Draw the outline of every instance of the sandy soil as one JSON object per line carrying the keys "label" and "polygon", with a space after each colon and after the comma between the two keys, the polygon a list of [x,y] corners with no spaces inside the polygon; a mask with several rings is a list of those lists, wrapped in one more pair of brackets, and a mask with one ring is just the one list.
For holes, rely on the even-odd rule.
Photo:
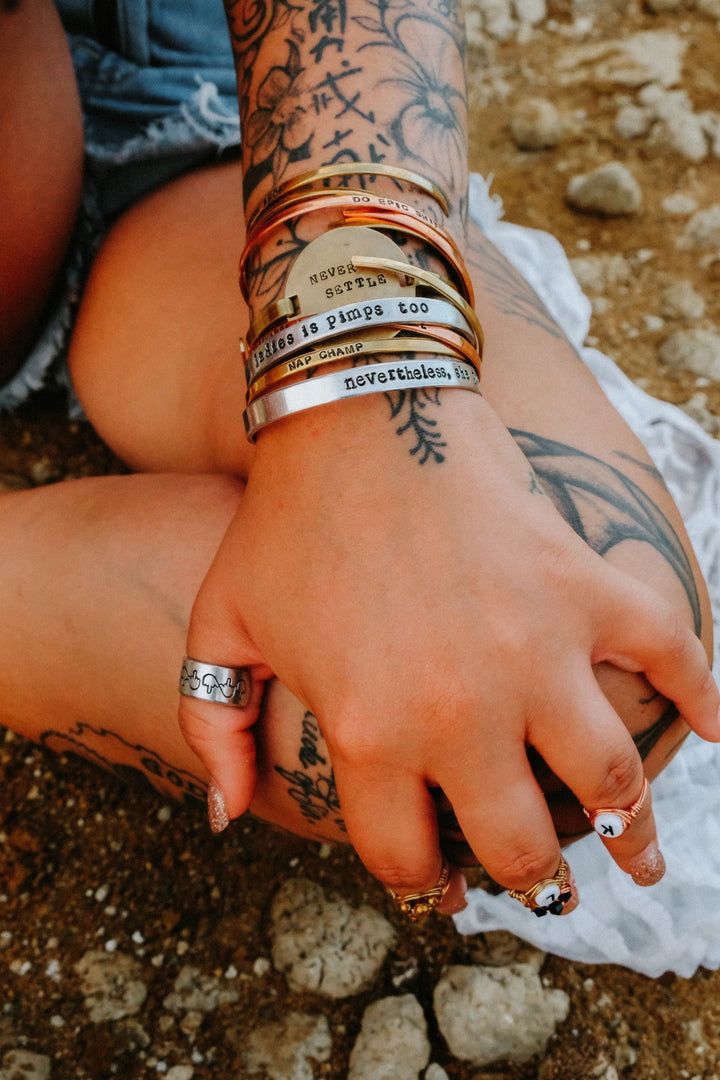
{"label": "sandy soil", "polygon": [[[132,791],[77,762],[58,761],[22,741],[9,738],[0,750],[0,1054],[20,1046],[51,1058],[51,1079],[159,1076],[176,1064],[189,1067],[195,1080],[245,1076],[236,1050],[255,1025],[299,1008],[326,1014],[334,1037],[333,1059],[315,1068],[315,1077],[340,1078],[347,1075],[347,1058],[367,1003],[393,991],[393,977],[415,962],[417,972],[404,984],[426,1007],[444,964],[483,959],[488,942],[461,939],[448,921],[436,920],[416,929],[405,925],[348,850],[325,851],[252,822],[237,822],[220,838],[210,839],[203,813],[166,806],[153,794]],[[658,359],[658,347],[674,330],[720,325],[720,237],[703,249],[676,247],[691,215],[689,198],[702,210],[720,197],[720,162],[709,148],[706,157],[691,161],[657,127],[629,140],[616,132],[619,108],[636,103],[647,76],[628,74],[614,51],[617,44],[640,32],[663,32],[681,42],[681,82],[695,115],[720,109],[720,12],[656,0],[654,12],[635,3],[558,0],[549,7],[476,1],[471,10],[472,168],[493,173],[509,219],[555,232],[572,258],[620,254],[625,261],[591,290],[596,311],[591,333],[630,375],[652,392],[683,404],[699,392],[706,427],[720,414],[720,386],[688,371],[672,371]],[[689,981],[670,975],[653,981],[614,966],[591,967],[547,957],[542,978],[569,993],[572,1009],[542,1058],[521,1067],[500,1063],[484,1072],[453,1059],[437,1029],[431,1029],[433,1057],[453,1080],[616,1077],[713,1080],[720,1074],[720,974],[701,970]],[[399,939],[375,986],[367,993],[337,1003],[290,993],[283,977],[255,961],[270,955],[265,923],[272,895],[289,874],[308,876],[352,901],[372,903],[396,925]],[[48,395],[0,424],[0,469],[6,485],[36,483],[120,468],[85,428],[65,421],[62,403]],[[113,944],[142,961],[150,995],[134,1021],[90,1023],[73,965],[88,949],[112,949]],[[568,178],[612,159],[625,162],[642,188],[643,209],[622,218],[579,213],[564,201]],[[189,963],[220,979],[231,969],[239,1001],[181,1023],[170,1021],[162,1003],[182,965]],[[564,129],[555,147],[531,151],[521,149],[511,135],[512,115],[529,96],[552,100]],[[669,283],[687,280],[704,302],[704,313],[669,314],[662,298]],[[687,197],[683,212],[666,199],[679,193]],[[596,55],[577,54],[587,46],[603,46]]]}

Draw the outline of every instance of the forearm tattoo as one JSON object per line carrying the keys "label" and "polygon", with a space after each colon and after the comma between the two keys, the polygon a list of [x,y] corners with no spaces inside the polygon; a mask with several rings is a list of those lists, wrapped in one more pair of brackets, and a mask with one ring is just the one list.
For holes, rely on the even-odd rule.
{"label": "forearm tattoo", "polygon": [[608,463],[569,445],[528,432],[511,429],[511,433],[531,465],[537,482],[575,532],[597,553],[604,557],[613,547],[627,540],[641,541],[649,544],[666,560],[677,576],[687,597],[697,635],[701,630],[700,601],[688,555],[671,523],[645,491],[627,475]]}
{"label": "forearm tattoo", "polygon": [[556,339],[570,344],[566,336],[550,314],[538,295],[493,243],[475,226],[471,232],[470,252],[467,261],[475,279],[482,283],[483,291],[496,309],[503,315],[520,320],[528,325],[537,327]]}
{"label": "forearm tattoo", "polygon": [[[244,200],[249,210],[293,173],[336,163],[371,162],[403,166],[424,174],[446,193],[451,208],[447,225],[462,245],[467,204],[467,137],[464,22],[458,0],[359,0],[351,6],[344,0],[225,0],[228,25],[236,62],[244,152]],[[407,438],[410,453],[420,464],[443,462],[446,443],[437,425],[441,394],[418,390],[386,393],[396,434]],[[280,231],[271,248],[248,261],[247,274],[254,311],[283,295],[287,274],[296,257],[313,236],[305,222]],[[430,268],[433,260],[420,244],[405,241],[401,246],[407,260]],[[336,181],[352,187],[374,187],[378,178],[353,177]]]}

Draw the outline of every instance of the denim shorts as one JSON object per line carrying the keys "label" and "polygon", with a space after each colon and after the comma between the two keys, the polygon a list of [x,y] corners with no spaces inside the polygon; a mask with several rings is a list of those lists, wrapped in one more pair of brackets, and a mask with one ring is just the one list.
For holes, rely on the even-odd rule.
{"label": "denim shorts", "polygon": [[240,141],[235,75],[229,38],[221,0],[67,0],[55,0],[68,38],[82,104],[85,139],[85,175],[82,205],[71,245],[56,286],[49,316],[21,370],[0,392],[0,409],[12,409],[39,387],[58,384],[71,389],[65,359],[80,297],[93,258],[110,226],[123,210],[156,187],[194,167],[231,153]]}

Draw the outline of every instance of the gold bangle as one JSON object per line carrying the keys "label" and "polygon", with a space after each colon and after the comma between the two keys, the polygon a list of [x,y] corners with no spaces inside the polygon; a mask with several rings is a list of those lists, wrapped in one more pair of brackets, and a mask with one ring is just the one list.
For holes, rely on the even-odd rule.
{"label": "gold bangle", "polygon": [[[359,209],[379,214],[400,213],[412,220],[416,219],[431,229],[438,230],[454,245],[451,237],[426,214],[397,199],[367,193],[359,189],[324,189],[320,191],[292,195],[273,208],[271,214],[261,215],[247,235],[246,242],[239,261],[239,282],[243,297],[248,298],[245,269],[250,256],[276,230],[298,217],[328,209],[344,210],[343,204],[351,203],[349,209]],[[461,258],[458,248],[456,258]]]}
{"label": "gold bangle", "polygon": [[301,315],[297,295],[281,298],[262,309],[251,323],[246,338],[247,350],[251,351],[255,342],[269,329],[283,318],[292,319]]}
{"label": "gold bangle", "polygon": [[303,173],[296,177],[287,181],[267,194],[251,216],[248,225],[248,231],[251,231],[259,217],[272,205],[286,194],[309,186],[318,181],[341,176],[383,176],[407,183],[424,192],[435,200],[447,216],[449,212],[447,198],[438,186],[420,174],[408,169],[376,163],[349,162],[323,166],[315,170]]}
{"label": "gold bangle", "polygon": [[371,269],[388,271],[407,278],[412,282],[417,282],[421,285],[435,290],[460,309],[476,334],[478,351],[482,355],[484,344],[484,333],[478,317],[474,310],[454,287],[439,275],[407,263],[382,257],[362,256],[353,256],[351,261],[355,269]]}
{"label": "gold bangle", "polygon": [[253,382],[248,389],[246,401],[250,403],[269,389],[290,378],[325,364],[330,364],[349,358],[380,355],[384,353],[432,353],[443,356],[452,356],[470,362],[476,371],[480,374],[480,359],[478,354],[464,338],[451,332],[445,334],[440,327],[435,327],[436,333],[420,337],[392,338],[341,339],[323,348],[310,350],[272,368]]}
{"label": "gold bangle", "polygon": [[[463,314],[475,333],[478,352],[482,354],[484,343],[484,334],[479,320],[474,310],[454,287],[439,275],[402,261],[364,255],[351,257],[351,263],[356,270],[371,269],[391,272],[400,277],[404,276],[426,288],[431,288],[455,305]],[[264,308],[251,323],[246,339],[248,349],[252,350],[253,345],[263,333],[282,319],[302,316],[297,295],[288,297],[283,297]]]}
{"label": "gold bangle", "polygon": [[361,208],[347,208],[342,211],[343,217],[348,224],[363,225],[400,232],[406,235],[412,235],[422,240],[438,252],[455,273],[463,295],[469,304],[474,308],[474,293],[472,283],[458,246],[449,234],[442,228],[417,219],[398,211],[391,211],[381,214],[369,214]]}

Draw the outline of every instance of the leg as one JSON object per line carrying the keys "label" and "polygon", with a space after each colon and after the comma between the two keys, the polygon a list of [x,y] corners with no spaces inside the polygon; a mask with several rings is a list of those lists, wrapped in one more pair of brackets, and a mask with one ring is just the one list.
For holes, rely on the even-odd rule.
{"label": "leg", "polygon": [[[99,257],[85,301],[73,347],[73,370],[82,400],[101,434],[137,468],[213,470],[244,475],[251,457],[237,421],[244,392],[235,344],[243,323],[233,268],[242,236],[226,226],[225,211],[239,183],[237,165],[189,176],[150,197],[122,219]],[[472,239],[478,308],[487,336],[484,392],[524,448],[540,482],[584,537],[603,555],[659,589],[698,630],[709,649],[710,623],[706,594],[676,510],[640,444],[616,414],[529,289],[482,235]],[[657,774],[681,742],[686,730],[641,678],[605,668],[597,676],[644,751],[648,776]],[[293,749],[279,761],[286,775],[281,797],[287,802],[287,786],[316,800],[318,784],[295,773],[319,751],[304,748],[301,714],[297,712]],[[554,796],[560,833],[571,837],[584,823],[577,805]],[[156,551],[172,550],[173,533]],[[139,709],[136,722],[141,732],[147,713]],[[173,709],[166,729],[175,738]],[[572,496],[581,490],[591,495],[582,499]],[[168,664],[167,684],[175,677]],[[276,735],[271,718],[266,730]]]}
{"label": "leg", "polygon": [[[97,477],[0,497],[0,575],[6,586],[0,640],[0,723],[59,752],[78,754],[126,778],[141,777],[168,796],[204,798],[205,772],[180,735],[177,723],[177,682],[191,606],[203,576],[242,495],[242,484],[227,477],[164,476]],[[269,689],[264,706],[266,739],[259,747],[261,781],[253,811],[302,835],[342,839],[338,808],[333,803],[332,778],[316,723],[277,682]]]}
{"label": "leg", "polygon": [[0,385],[13,374],[33,340],[33,330],[40,320],[65,253],[79,204],[82,178],[83,144],[82,118],[71,60],[62,28],[52,0],[21,0],[20,4],[0,6],[0,170],[0,189],[4,193],[0,226]]}

